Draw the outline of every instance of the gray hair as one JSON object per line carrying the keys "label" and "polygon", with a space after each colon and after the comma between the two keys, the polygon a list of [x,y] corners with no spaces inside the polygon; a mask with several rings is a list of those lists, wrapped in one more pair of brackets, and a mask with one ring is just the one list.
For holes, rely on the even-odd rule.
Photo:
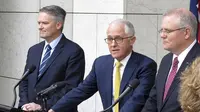
{"label": "gray hair", "polygon": [[196,38],[198,23],[197,25],[197,20],[195,16],[189,11],[185,9],[181,8],[176,8],[178,9],[174,9],[170,10],[163,15],[163,17],[168,16],[174,15],[174,16],[178,17],[180,24],[179,22],[179,27],[184,27],[189,26],[191,29],[191,34],[192,38]]}
{"label": "gray hair", "polygon": [[58,6],[54,5],[49,5],[51,6],[47,6],[40,9],[39,12],[43,12],[48,14],[54,17],[55,17],[55,21],[60,22],[62,22],[62,26],[61,31],[63,30],[64,24],[66,13],[66,11],[62,8]]}
{"label": "gray hair", "polygon": [[136,35],[135,34],[135,30],[133,24],[129,21],[122,19],[119,19],[115,20],[109,24],[117,23],[118,24],[124,24],[125,26],[124,31],[127,35],[132,36]]}

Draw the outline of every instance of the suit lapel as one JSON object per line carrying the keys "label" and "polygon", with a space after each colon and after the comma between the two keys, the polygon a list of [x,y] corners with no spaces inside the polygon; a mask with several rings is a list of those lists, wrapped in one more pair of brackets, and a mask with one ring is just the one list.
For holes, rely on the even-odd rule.
{"label": "suit lapel", "polygon": [[38,48],[37,48],[35,52],[34,50],[34,54],[36,54],[34,57],[35,62],[36,60],[36,65],[34,66],[38,66],[36,68],[37,74],[35,75],[33,75],[33,80],[34,86],[36,84],[38,75],[39,74],[39,70],[41,58],[43,50],[45,44],[44,40],[42,43],[38,44]]}
{"label": "suit lapel", "polygon": [[193,46],[193,47],[189,52],[185,58],[178,71],[177,72],[177,73],[173,82],[172,81],[172,85],[171,85],[167,95],[166,98],[165,102],[164,103],[166,102],[172,93],[175,89],[175,88],[179,87],[180,78],[181,74],[190,63],[192,63],[193,60],[197,57],[199,53],[198,54],[199,51],[197,43]]}
{"label": "suit lapel", "polygon": [[158,74],[164,75],[162,76],[158,79],[157,80],[159,84],[157,85],[157,89],[160,94],[161,92],[161,95],[158,95],[159,102],[163,102],[163,97],[165,88],[165,84],[169,73],[171,67],[173,54],[170,54],[165,61],[165,63],[164,61],[162,67],[159,68],[161,69]]}
{"label": "suit lapel", "polygon": [[123,92],[127,84],[129,84],[130,80],[133,75],[133,71],[135,70],[137,66],[137,62],[138,58],[136,54],[133,52],[132,52],[131,56],[127,63],[126,67],[125,67],[123,75],[120,86],[120,94]]}
{"label": "suit lapel", "polygon": [[45,67],[44,66],[44,70],[41,74],[40,80],[39,78],[38,81],[41,80],[41,79],[46,71],[47,71],[50,66],[56,58],[62,51],[64,46],[64,41],[65,43],[66,38],[63,36],[60,41],[57,45],[54,51],[48,61]]}
{"label": "suit lapel", "polygon": [[105,83],[101,85],[104,85],[105,90],[107,95],[106,94],[106,99],[107,101],[105,102],[109,103],[106,105],[109,106],[112,104],[113,92],[113,72],[114,66],[113,68],[114,64],[114,59],[110,56],[111,59],[109,59],[108,58],[107,63],[105,67],[107,69],[103,69],[105,70],[105,75],[103,77],[104,81],[101,82]]}

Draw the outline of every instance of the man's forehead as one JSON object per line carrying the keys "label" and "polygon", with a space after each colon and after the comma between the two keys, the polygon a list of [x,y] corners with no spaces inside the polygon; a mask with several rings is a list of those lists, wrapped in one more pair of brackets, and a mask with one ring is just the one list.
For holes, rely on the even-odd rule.
{"label": "man's forehead", "polygon": [[178,26],[180,22],[181,21],[177,18],[173,16],[174,17],[170,16],[167,16],[163,18],[161,23],[161,27],[164,27],[171,26],[169,27],[174,26]]}

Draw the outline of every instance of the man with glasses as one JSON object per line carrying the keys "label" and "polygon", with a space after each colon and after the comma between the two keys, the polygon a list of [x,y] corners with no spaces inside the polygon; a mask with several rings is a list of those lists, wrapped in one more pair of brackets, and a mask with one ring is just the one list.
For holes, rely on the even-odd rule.
{"label": "man with glasses", "polygon": [[150,91],[151,87],[153,86],[157,67],[156,63],[151,59],[141,54],[137,53],[132,50],[135,39],[136,41],[134,26],[128,21],[119,19],[110,23],[107,32],[107,37],[105,40],[108,45],[109,50],[112,55],[107,55],[99,57],[95,60],[91,71],[84,81],[76,88],[72,90],[58,101],[52,108],[49,112],[67,112],[71,108],[75,107],[83,101],[90,97],[98,91],[99,91],[104,109],[109,107],[119,96],[128,86],[130,81],[134,79],[139,79],[140,83],[136,89],[128,94],[124,97],[122,99],[113,109],[114,112],[140,112],[145,103]]}
{"label": "man with glasses", "polygon": [[155,84],[152,89],[150,93],[150,95],[142,111],[143,112],[183,112],[180,105],[178,100],[179,96],[180,82],[180,78],[181,74],[190,63],[199,55],[200,55],[200,47],[197,42],[196,40],[197,26],[197,21],[194,15],[189,11],[186,9],[180,8],[178,9],[173,9],[165,13],[162,20],[161,29],[159,32],[161,37],[163,40],[163,45],[164,49],[169,51],[171,52],[164,56],[161,62],[157,75]]}

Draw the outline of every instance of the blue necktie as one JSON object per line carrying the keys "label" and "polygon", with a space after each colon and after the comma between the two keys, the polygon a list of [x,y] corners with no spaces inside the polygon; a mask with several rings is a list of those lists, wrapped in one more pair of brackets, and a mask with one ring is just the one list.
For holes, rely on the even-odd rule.
{"label": "blue necktie", "polygon": [[42,73],[43,72],[45,67],[47,63],[49,58],[50,58],[51,50],[51,46],[48,44],[46,47],[46,51],[43,58],[41,63],[40,66],[39,72],[38,79],[41,77]]}

